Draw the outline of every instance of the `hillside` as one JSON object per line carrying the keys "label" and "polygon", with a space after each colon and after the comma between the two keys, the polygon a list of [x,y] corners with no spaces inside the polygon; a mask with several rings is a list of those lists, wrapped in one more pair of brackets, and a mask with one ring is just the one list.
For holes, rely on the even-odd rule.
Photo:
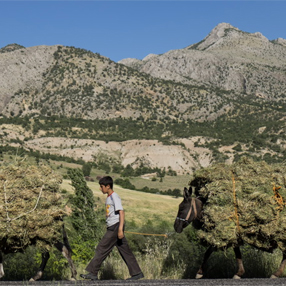
{"label": "hillside", "polygon": [[119,62],[127,65],[156,77],[189,84],[195,82],[227,90],[233,90],[240,93],[264,98],[273,101],[278,101],[285,102],[285,92],[286,88],[285,75],[286,70],[284,64],[286,57],[286,40],[282,39],[271,41],[258,32],[253,34],[241,31],[227,23],[221,23],[210,32],[201,42],[189,46],[183,49],[170,51],[164,54],[148,56],[141,61],[130,59],[126,59]]}
{"label": "hillside", "polygon": [[[3,116],[20,116],[41,114],[47,116],[54,115],[87,119],[137,118],[162,120],[169,119],[192,119],[201,121],[207,119],[214,119],[224,112],[223,107],[227,110],[233,108],[228,99],[234,96],[222,90],[218,92],[209,87],[184,85],[158,79],[120,64],[113,62],[107,58],[82,49],[78,49],[71,47],[53,46],[55,47],[35,47],[16,50],[8,53],[0,54],[0,60],[13,67],[1,74],[2,81],[10,87],[3,90],[3,94],[10,93],[2,99],[8,104],[2,109]],[[42,57],[42,64],[34,65],[38,57]],[[17,69],[19,57],[22,65]],[[13,73],[13,84],[6,79],[11,79]],[[204,113],[205,109],[209,109],[209,114]]]}
{"label": "hillside", "polygon": [[157,168],[174,171],[178,174],[185,174],[218,161],[231,162],[246,154],[258,159],[274,162],[286,160],[285,112],[286,108],[286,70],[283,64],[286,59],[286,40],[280,38],[271,42],[258,32],[253,34],[241,31],[229,24],[221,23],[216,27],[200,42],[178,50],[170,51],[161,55],[149,55],[142,60],[126,59],[116,63],[106,57],[80,48],[61,46],[39,46],[26,48],[17,44],[12,44],[0,49],[0,124],[1,150],[8,153],[13,147],[39,155],[48,153],[77,160],[101,163],[106,160],[112,168],[125,167],[129,165],[135,169],[144,166],[150,169]]}

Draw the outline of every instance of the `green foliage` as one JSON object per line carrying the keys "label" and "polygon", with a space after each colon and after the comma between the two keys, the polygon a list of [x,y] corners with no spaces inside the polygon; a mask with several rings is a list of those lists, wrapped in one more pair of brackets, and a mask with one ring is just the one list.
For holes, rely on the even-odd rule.
{"label": "green foliage", "polygon": [[[140,176],[145,174],[154,173],[158,173],[156,174],[160,177],[164,177],[166,173],[166,171],[165,170],[161,170],[158,168],[153,168],[145,166],[144,165],[141,161],[141,163],[137,168],[133,169],[133,167],[129,164],[124,168],[122,165],[120,173],[122,177],[127,177]],[[169,169],[168,172],[168,174],[175,175],[175,172]]]}
{"label": "green foliage", "polygon": [[39,266],[39,263],[38,265],[36,259],[37,252],[35,248],[33,247],[28,247],[24,254],[22,253],[15,253],[7,255],[4,256],[4,261],[3,265],[5,273],[5,276],[1,279],[6,280],[29,280],[36,272]]}
{"label": "green foliage", "polygon": [[73,186],[75,190],[75,194],[71,196],[70,200],[72,204],[72,214],[70,218],[73,227],[77,233],[83,240],[87,240],[95,238],[97,235],[97,227],[96,214],[94,209],[95,207],[95,202],[93,194],[89,187],[88,187],[83,174],[82,170],[78,169],[69,169],[68,174],[71,180]]}
{"label": "green foliage", "polygon": [[99,161],[97,164],[97,168],[98,168],[105,171],[106,174],[109,174],[111,170],[111,166],[110,166],[111,164],[110,163],[105,161],[106,160],[101,160],[103,161]]}
{"label": "green foliage", "polygon": [[92,167],[92,164],[90,163],[84,163],[82,167],[82,171],[84,176],[90,176],[91,171]]}
{"label": "green foliage", "polygon": [[175,234],[171,236],[172,242],[169,252],[164,264],[164,272],[168,272],[173,268],[181,267],[181,265],[184,265],[184,273],[182,278],[194,278],[200,266],[206,248],[199,244],[199,241],[197,240],[196,233],[195,229],[191,226],[187,227],[181,234]]}
{"label": "green foliage", "polygon": [[[37,248],[31,246],[26,249],[24,253],[14,253],[4,256],[4,266],[5,276],[1,279],[6,281],[13,280],[23,281],[24,280],[28,280],[35,275],[41,263],[41,254]],[[41,279],[44,280],[63,280],[68,279],[68,262],[59,251],[54,247],[50,253],[50,257],[46,266],[45,270]]]}
{"label": "green foliage", "polygon": [[122,176],[125,177],[129,177],[134,176],[134,170],[129,163],[121,173]]}
{"label": "green foliage", "polygon": [[[43,274],[42,280],[61,280],[68,279],[70,272],[67,259],[63,256],[61,252],[59,252],[56,248],[52,248],[54,249],[50,252],[50,257],[48,261],[47,265]],[[36,259],[35,259],[38,265],[40,265],[41,261],[41,253],[37,252]]]}
{"label": "green foliage", "polygon": [[180,195],[181,197],[181,190],[179,189],[174,189],[173,192],[173,194],[177,199]]}
{"label": "green foliage", "polygon": [[124,179],[118,178],[116,179],[115,179],[114,183],[119,185],[124,188],[134,190],[136,189],[134,185],[130,183],[132,182],[129,181],[129,179]]}
{"label": "green foliage", "polygon": [[[73,253],[72,260],[77,264],[85,264],[85,265],[91,260],[94,255],[94,250],[98,242],[98,239],[92,239],[84,241],[78,236],[73,235],[71,246]],[[98,231],[97,236],[99,237],[102,232],[100,232],[98,228],[97,231]]]}

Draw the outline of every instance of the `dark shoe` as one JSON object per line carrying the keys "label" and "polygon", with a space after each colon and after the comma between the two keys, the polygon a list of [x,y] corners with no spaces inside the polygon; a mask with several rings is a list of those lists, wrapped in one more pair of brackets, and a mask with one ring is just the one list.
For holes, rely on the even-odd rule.
{"label": "dark shoe", "polygon": [[131,277],[125,280],[138,280],[142,278],[144,278],[144,274],[142,272],[138,274]]}
{"label": "dark shoe", "polygon": [[98,280],[98,279],[97,275],[90,273],[86,274],[80,274],[80,277],[86,279],[94,280]]}

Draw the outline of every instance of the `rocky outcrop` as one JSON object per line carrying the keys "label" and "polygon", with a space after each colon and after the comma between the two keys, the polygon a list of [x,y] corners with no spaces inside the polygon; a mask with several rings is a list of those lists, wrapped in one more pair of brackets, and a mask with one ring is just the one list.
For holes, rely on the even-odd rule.
{"label": "rocky outcrop", "polygon": [[284,46],[286,46],[286,39],[280,38],[278,38],[272,42],[279,44],[280,44]]}

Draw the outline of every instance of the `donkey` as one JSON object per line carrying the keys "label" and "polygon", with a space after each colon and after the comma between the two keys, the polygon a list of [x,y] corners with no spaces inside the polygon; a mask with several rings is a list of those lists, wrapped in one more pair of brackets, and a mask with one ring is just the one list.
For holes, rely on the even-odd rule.
{"label": "donkey", "polygon": [[[55,243],[51,244],[56,247],[63,255],[67,260],[69,264],[69,266],[71,270],[71,280],[76,280],[76,278],[77,272],[73,262],[72,257],[71,259],[72,252],[65,229],[63,224],[62,228],[63,240],[63,242],[57,241]],[[42,276],[46,265],[50,256],[48,251],[44,251],[46,252],[42,252],[42,261],[40,266],[36,273],[29,281],[34,281],[39,280]],[[6,254],[10,253],[9,248],[9,246],[1,245],[0,248],[0,277],[1,279],[4,275],[3,262],[3,253]],[[36,241],[34,241],[34,244],[36,244]]]}
{"label": "donkey", "polygon": [[[192,193],[192,189],[190,186],[190,189],[184,188],[184,200],[180,203],[178,213],[174,223],[174,228],[177,233],[181,233],[185,227],[187,227],[191,223],[197,228],[202,228],[202,224],[201,220],[203,216],[203,203],[200,199],[191,197]],[[233,279],[240,279],[245,272],[243,264],[242,257],[239,245],[233,247],[237,263],[238,271],[233,277]],[[196,275],[196,279],[202,278],[205,270],[207,261],[210,256],[212,252],[216,250],[215,246],[210,245],[204,255],[203,261]],[[282,275],[286,265],[286,253],[283,251],[283,257],[280,266],[276,272],[272,274],[270,278],[277,278]]]}

